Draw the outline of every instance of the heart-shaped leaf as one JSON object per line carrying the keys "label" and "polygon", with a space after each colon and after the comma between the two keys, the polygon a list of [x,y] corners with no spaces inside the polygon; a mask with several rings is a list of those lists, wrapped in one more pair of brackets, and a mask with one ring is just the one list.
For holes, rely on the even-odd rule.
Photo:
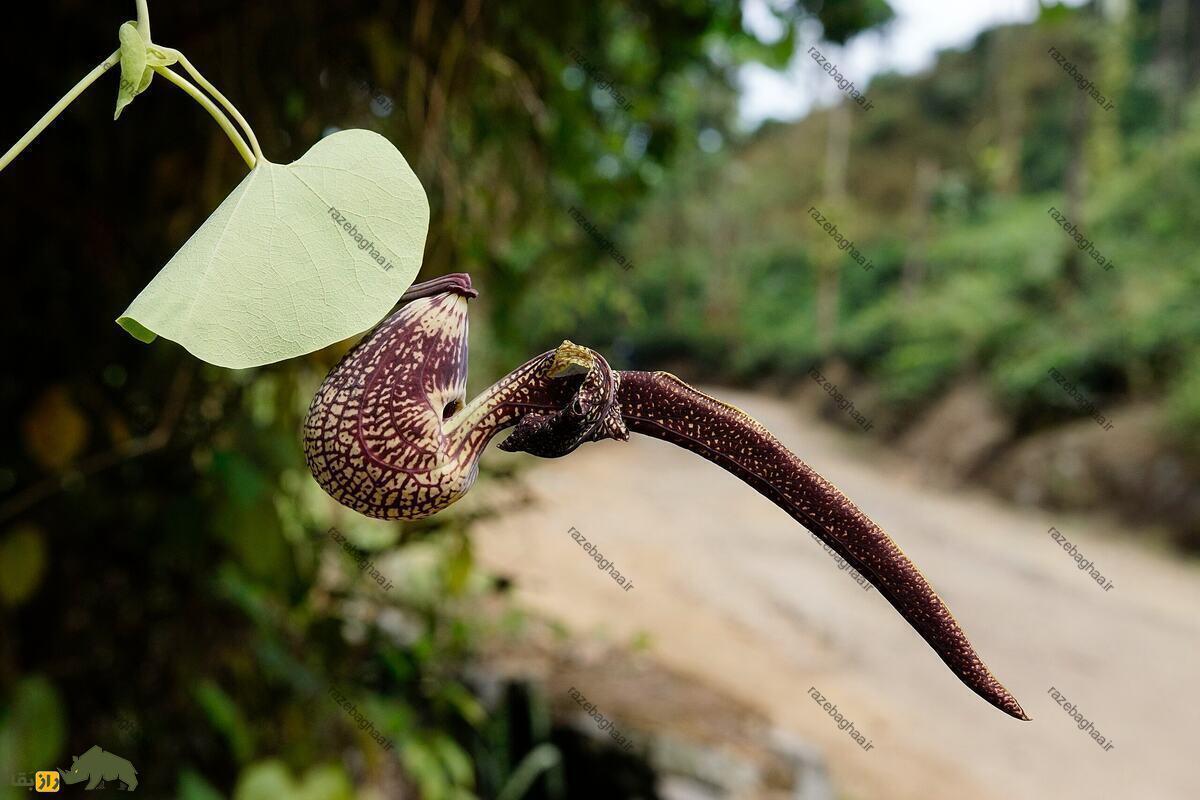
{"label": "heart-shaped leaf", "polygon": [[364,130],[346,130],[324,138],[293,164],[279,165],[262,160],[172,258],[116,322],[138,339],[148,342],[158,335],[179,343],[197,357],[220,366],[240,368],[257,366],[309,353],[366,330],[380,320],[412,282],[420,268],[429,221],[429,206],[423,187],[401,154],[383,136]]}
{"label": "heart-shaped leaf", "polygon": [[125,106],[132,102],[133,98],[148,88],[153,76],[153,70],[148,64],[147,43],[138,31],[136,21],[123,23],[119,30],[121,79],[114,116],[114,120],[118,118]]}

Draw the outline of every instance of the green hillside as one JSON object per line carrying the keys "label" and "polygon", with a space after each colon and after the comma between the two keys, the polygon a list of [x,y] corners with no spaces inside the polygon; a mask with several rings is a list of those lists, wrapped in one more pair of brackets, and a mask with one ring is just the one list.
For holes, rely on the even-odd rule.
{"label": "green hillside", "polygon": [[[814,113],[797,124],[768,124],[748,141],[697,164],[661,186],[623,240],[634,269],[624,272],[602,254],[587,272],[551,269],[526,299],[521,327],[542,345],[563,336],[578,336],[639,367],[681,363],[691,376],[722,380],[803,382],[808,369],[835,366],[889,436],[897,437],[958,386],[981,383],[1008,429],[1000,451],[1035,435],[1122,409],[1150,409],[1148,426],[1113,435],[1134,437],[1144,465],[1164,459],[1182,476],[1196,476],[1195,444],[1200,438],[1200,268],[1200,104],[1186,94],[1172,95],[1162,77],[1171,65],[1151,13],[1118,21],[1056,7],[1030,25],[988,30],[964,52],[945,52],[925,75],[879,77],[867,91],[877,106],[866,113],[854,105]],[[1104,501],[1160,520],[1192,545],[1199,541],[1200,509],[1182,481],[1158,489],[1167,497],[1147,505],[1144,486],[1105,494]],[[1109,111],[1064,70],[1051,47],[1109,98]],[[1071,490],[1047,494],[1047,503],[1070,506]],[[1194,66],[1182,55],[1177,66],[1185,74]]]}

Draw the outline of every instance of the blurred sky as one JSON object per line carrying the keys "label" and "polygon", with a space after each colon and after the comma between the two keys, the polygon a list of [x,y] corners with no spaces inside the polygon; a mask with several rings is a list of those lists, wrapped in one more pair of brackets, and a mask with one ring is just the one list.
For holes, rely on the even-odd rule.
{"label": "blurred sky", "polygon": [[[814,107],[828,105],[842,95],[837,86],[806,52],[813,44],[861,90],[872,75],[891,69],[906,73],[916,73],[932,65],[938,50],[967,46],[979,32],[999,24],[1030,21],[1037,15],[1038,0],[989,0],[982,2],[955,0],[889,0],[897,18],[880,31],[869,31],[851,39],[845,47],[819,42],[820,25],[810,18],[800,23],[797,52],[786,70],[777,72],[759,64],[741,68],[740,121],[749,130],[767,118],[797,119]],[[748,26],[762,37],[772,41],[783,34],[783,25],[769,12],[773,0],[744,0],[743,7]],[[1086,0],[1067,0],[1066,5],[1082,6]]]}

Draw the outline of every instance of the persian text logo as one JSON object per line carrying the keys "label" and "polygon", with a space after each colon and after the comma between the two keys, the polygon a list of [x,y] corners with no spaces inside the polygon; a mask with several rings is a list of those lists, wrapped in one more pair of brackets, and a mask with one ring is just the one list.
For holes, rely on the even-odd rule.
{"label": "persian text logo", "polygon": [[37,771],[33,773],[18,773],[13,776],[12,785],[18,787],[32,789],[38,793],[58,793],[61,788],[61,776],[57,771],[49,770],[47,771]]}
{"label": "persian text logo", "polygon": [[57,793],[61,788],[61,775],[56,771],[38,771],[35,775],[35,791],[39,793]]}

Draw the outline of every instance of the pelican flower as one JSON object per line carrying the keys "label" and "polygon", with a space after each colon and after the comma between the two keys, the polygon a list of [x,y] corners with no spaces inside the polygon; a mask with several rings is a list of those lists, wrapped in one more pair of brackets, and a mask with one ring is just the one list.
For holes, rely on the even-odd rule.
{"label": "pelican flower", "polygon": [[614,371],[600,354],[569,342],[528,361],[467,402],[467,299],[477,296],[468,275],[459,273],[412,286],[400,300],[404,304],[343,357],[315,393],[302,428],[307,466],[321,487],[341,504],[373,518],[413,520],[433,515],[461,498],[476,481],[480,455],[497,432],[513,428],[499,448],[549,458],[565,456],[585,442],[607,439],[627,440],[631,432],[661,439],[693,452],[740,478],[807,528],[869,580],[969,689],[1014,718],[1028,719],[1013,695],[992,675],[930,583],[887,534],[843,494],[740,409],[699,392],[668,372]]}

